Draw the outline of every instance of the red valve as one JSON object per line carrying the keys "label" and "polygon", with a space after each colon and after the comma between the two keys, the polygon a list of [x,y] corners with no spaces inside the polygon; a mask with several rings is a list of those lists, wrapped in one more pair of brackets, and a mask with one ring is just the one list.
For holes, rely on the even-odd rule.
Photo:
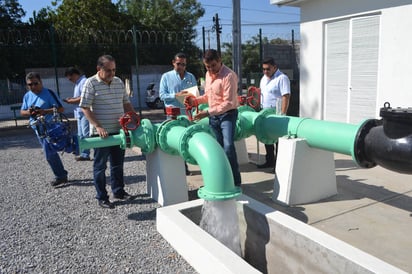
{"label": "red valve", "polygon": [[176,107],[174,107],[168,106],[170,107],[166,107],[165,112],[166,110],[166,114],[168,117],[172,117],[172,119],[176,119],[177,116],[181,114],[180,112],[180,108]]}
{"label": "red valve", "polygon": [[188,117],[189,121],[191,121],[193,120],[193,116],[192,109],[195,108],[196,108],[196,113],[200,112],[198,108],[199,104],[195,96],[191,94],[190,94],[186,96],[185,101],[190,99],[188,98],[189,96],[191,101],[192,99],[192,105],[187,104],[185,103],[186,110],[186,114]]}
{"label": "red valve", "polygon": [[127,135],[128,133],[129,130],[134,130],[138,127],[140,126],[140,118],[137,113],[133,112],[126,112],[121,118],[120,116],[119,122],[122,127],[122,128]]}

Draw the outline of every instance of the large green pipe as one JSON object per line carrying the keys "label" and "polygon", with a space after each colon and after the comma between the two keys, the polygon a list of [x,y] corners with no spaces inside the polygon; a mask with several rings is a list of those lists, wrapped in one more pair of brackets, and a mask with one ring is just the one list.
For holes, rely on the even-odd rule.
{"label": "large green pipe", "polygon": [[279,137],[288,136],[295,138],[304,138],[309,146],[333,152],[349,155],[357,162],[355,150],[356,139],[360,131],[364,126],[364,122],[358,125],[343,123],[288,116],[277,115],[270,109],[259,112],[245,111],[239,111],[239,127],[238,131],[242,133],[242,137],[247,137],[255,134],[259,141],[268,144],[272,144],[276,142]]}

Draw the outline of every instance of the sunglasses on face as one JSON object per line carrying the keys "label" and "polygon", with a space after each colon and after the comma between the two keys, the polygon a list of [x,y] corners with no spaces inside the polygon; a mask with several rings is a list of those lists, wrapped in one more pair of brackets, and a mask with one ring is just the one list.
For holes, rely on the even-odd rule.
{"label": "sunglasses on face", "polygon": [[27,86],[31,87],[32,86],[36,86],[40,83],[38,82],[31,82],[33,83],[28,83]]}
{"label": "sunglasses on face", "polygon": [[186,66],[186,63],[176,63],[177,66],[184,66],[182,67]]}

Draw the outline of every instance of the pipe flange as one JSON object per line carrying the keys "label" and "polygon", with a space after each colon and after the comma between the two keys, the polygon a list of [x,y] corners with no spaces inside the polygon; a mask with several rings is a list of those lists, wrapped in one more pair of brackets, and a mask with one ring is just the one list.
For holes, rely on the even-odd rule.
{"label": "pipe flange", "polygon": [[167,137],[168,133],[171,129],[172,128],[176,126],[184,126],[185,122],[182,120],[165,120],[160,126],[157,131],[156,138],[157,143],[159,146],[163,151],[172,155],[179,155],[179,152],[168,145],[167,141]]}
{"label": "pipe flange", "polygon": [[180,125],[184,127],[189,127],[192,123],[188,118],[188,117],[184,115],[181,115],[177,117],[177,120],[180,121]]}
{"label": "pipe flange", "polygon": [[205,200],[214,201],[220,201],[224,200],[233,199],[241,195],[242,191],[240,187],[234,187],[232,191],[222,192],[212,192],[208,191],[207,186],[203,186],[198,189],[198,197]]}
{"label": "pipe flange", "polygon": [[242,125],[243,125],[241,120],[242,118],[242,117],[241,113],[246,112],[256,112],[254,109],[248,106],[242,106],[238,107],[238,113],[239,113],[238,117],[236,121],[235,133],[234,138],[235,141],[238,141],[245,138],[249,137],[247,133],[243,128]]}
{"label": "pipe flange", "polygon": [[141,147],[141,151],[144,153],[150,153],[154,151],[156,142],[155,143],[155,138],[154,129],[152,124],[149,119],[145,119],[141,120],[141,126],[143,130],[143,134],[145,145],[144,147]]}
{"label": "pipe flange", "polygon": [[249,111],[247,112],[256,112],[255,109],[251,108],[250,106],[244,105],[243,106],[239,106],[238,109],[239,114],[243,112]]}
{"label": "pipe flange", "polygon": [[130,147],[130,140],[129,135],[125,133],[123,129],[120,129],[119,134],[121,138],[120,148],[124,150],[129,147]]}
{"label": "pipe flange", "polygon": [[273,108],[266,108],[268,109],[263,109],[255,119],[254,128],[257,139],[265,144],[274,144],[277,140],[277,138],[268,138],[265,133],[265,130],[262,125],[263,125],[263,120],[267,118],[270,115],[276,114],[276,110]]}
{"label": "pipe flange", "polygon": [[215,137],[210,128],[208,125],[199,124],[195,124],[193,125],[188,127],[184,132],[180,138],[179,143],[179,148],[180,154],[184,159],[187,162],[194,165],[197,165],[197,161],[190,155],[189,150],[189,139],[195,134],[201,132],[205,132],[209,134],[215,138]]}
{"label": "pipe flange", "polygon": [[366,168],[371,168],[377,165],[376,164],[376,163],[369,159],[368,160],[367,154],[365,150],[365,139],[367,134],[369,133],[371,129],[378,126],[382,124],[382,121],[374,119],[370,119],[363,122],[356,135],[355,141],[354,144],[354,149],[353,153],[352,158],[356,160],[357,164],[361,167]]}

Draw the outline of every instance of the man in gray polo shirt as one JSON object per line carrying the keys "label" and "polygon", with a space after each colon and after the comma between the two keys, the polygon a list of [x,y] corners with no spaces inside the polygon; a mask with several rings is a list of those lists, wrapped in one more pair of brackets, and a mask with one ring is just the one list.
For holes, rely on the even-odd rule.
{"label": "man in gray polo shirt", "polygon": [[[115,76],[116,68],[115,59],[109,55],[104,55],[98,58],[97,65],[97,73],[93,76],[87,79],[82,92],[81,97],[80,105],[86,117],[90,123],[90,131],[92,136],[98,136],[105,138],[113,134],[118,134],[121,127],[118,119],[126,112],[135,112],[127,94],[124,84],[121,79]],[[97,193],[96,197],[99,205],[104,208],[114,208],[114,204],[110,202],[106,187],[106,178],[105,173],[107,160],[110,159],[110,182],[114,198],[124,200],[134,199],[136,197],[129,194],[124,190],[123,171],[125,151],[119,145],[94,149],[94,162],[93,167],[94,183]]]}

